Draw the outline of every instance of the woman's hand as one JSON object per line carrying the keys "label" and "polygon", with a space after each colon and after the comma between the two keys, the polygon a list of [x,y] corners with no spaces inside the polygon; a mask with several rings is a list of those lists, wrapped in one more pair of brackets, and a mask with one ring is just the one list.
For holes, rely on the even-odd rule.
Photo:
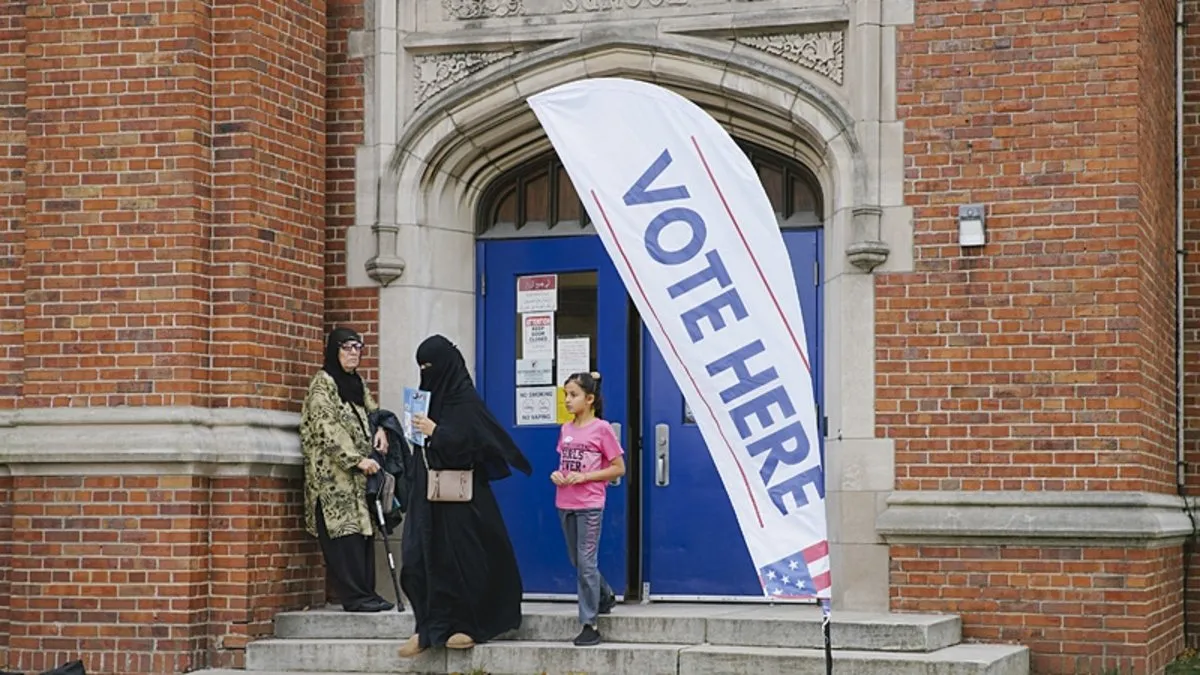
{"label": "woman's hand", "polygon": [[578,472],[570,472],[565,475],[563,484],[568,485],[574,485],[586,482],[585,474]]}
{"label": "woman's hand", "polygon": [[374,439],[374,448],[382,454],[386,455],[388,451],[388,442],[387,435],[384,429],[382,427],[377,430]]}
{"label": "woman's hand", "polygon": [[372,459],[368,458],[364,458],[357,464],[357,468],[367,475],[372,475],[376,473],[380,470],[379,464]]}
{"label": "woman's hand", "polygon": [[555,471],[551,474],[550,478],[553,484],[557,486],[565,485],[565,477],[561,471]]}
{"label": "woman's hand", "polygon": [[427,437],[430,437],[434,432],[437,426],[434,422],[425,415],[418,414],[413,416],[413,424],[421,433]]}

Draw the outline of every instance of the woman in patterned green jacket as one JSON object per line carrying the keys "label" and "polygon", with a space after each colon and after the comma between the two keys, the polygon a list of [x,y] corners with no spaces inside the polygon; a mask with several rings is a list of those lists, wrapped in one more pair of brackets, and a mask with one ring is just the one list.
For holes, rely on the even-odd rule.
{"label": "woman in patterned green jacket", "polygon": [[[372,447],[367,416],[378,407],[356,372],[363,348],[362,336],[351,330],[339,327],[328,336],[323,367],[312,379],[303,406],[300,430],[305,470],[305,515],[307,531],[318,538],[337,595],[346,611],[373,612],[390,610],[393,605],[376,594],[372,540],[373,530],[366,498],[366,477],[379,471],[381,467],[369,457]],[[387,453],[387,436],[381,428],[374,437],[374,448]]]}

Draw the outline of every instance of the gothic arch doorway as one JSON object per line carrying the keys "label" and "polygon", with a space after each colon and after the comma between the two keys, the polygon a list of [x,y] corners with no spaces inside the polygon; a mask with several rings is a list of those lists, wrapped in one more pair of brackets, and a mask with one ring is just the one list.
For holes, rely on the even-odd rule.
{"label": "gothic arch doorway", "polygon": [[[481,239],[501,239],[596,234],[561,161],[554,152],[549,152],[503,173],[490,183],[480,200],[476,223],[476,234]],[[823,225],[824,206],[819,184],[814,174],[801,164],[772,151],[747,142],[739,142],[740,146],[754,165],[782,228],[814,228]]]}
{"label": "gothic arch doorway", "polygon": [[[624,480],[609,488],[600,551],[600,570],[619,595],[657,599],[762,600],[762,591],[734,515],[704,442],[666,365],[640,321],[558,157],[550,151],[497,176],[483,191],[476,214],[478,294],[476,324],[476,365],[480,387],[489,406],[525,450],[535,468],[531,478],[497,482],[496,492],[510,526],[528,598],[572,597],[576,578],[564,552],[548,475],[558,467],[556,444],[564,417],[557,389],[571,372],[595,369],[603,374],[604,415],[621,437],[629,470]],[[774,210],[791,257],[805,321],[816,402],[822,404],[822,293],[820,268],[823,244],[824,199],[814,174],[796,161],[750,143],[739,143],[753,164]],[[714,539],[728,544],[713,548]]]}

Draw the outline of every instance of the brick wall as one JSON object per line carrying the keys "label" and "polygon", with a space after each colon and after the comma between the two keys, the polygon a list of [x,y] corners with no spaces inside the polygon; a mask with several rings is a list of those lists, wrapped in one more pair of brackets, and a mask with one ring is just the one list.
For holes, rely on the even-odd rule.
{"label": "brick wall", "polygon": [[1032,650],[1032,673],[1112,673],[1157,674],[1180,653],[1182,620],[1178,600],[1183,586],[1179,547],[1154,549],[1044,548],[1012,546],[895,546],[891,548],[893,608],[900,611],[942,612],[951,607],[963,616],[965,639],[993,642],[1018,642]]}
{"label": "brick wall", "polygon": [[24,270],[24,407],[131,405],[204,405],[206,401],[208,314],[207,262],[209,90],[207,18],[200,2],[167,2],[155,13],[144,3],[84,3],[43,0],[25,3],[27,133]]}
{"label": "brick wall", "polygon": [[[352,145],[362,141],[362,68],[348,58],[348,29],[362,27],[361,3],[296,0],[169,0],[159,3],[55,0],[0,1],[0,409],[174,406],[263,408],[296,412],[320,356],[326,322],[325,277],[345,274],[325,259],[326,220],[336,242],[353,217]],[[154,477],[0,478],[0,665],[35,671],[81,656],[91,673],[174,673],[205,665],[238,666],[245,642],[268,632],[273,614],[322,600],[320,555],[300,524],[300,481],[295,478]],[[372,291],[334,294],[335,305],[368,332],[374,332]]]}
{"label": "brick wall", "polygon": [[[1200,0],[1185,0],[1185,19],[1187,23],[1184,45],[1184,172],[1185,271],[1186,295],[1184,306],[1185,392],[1184,404],[1185,424],[1185,452],[1188,469],[1188,488],[1190,496],[1200,495]],[[1193,546],[1189,567],[1188,607],[1191,624],[1188,628],[1189,646],[1200,647],[1200,574],[1200,557]]]}
{"label": "brick wall", "polygon": [[214,70],[219,74],[214,83],[212,280],[213,286],[212,383],[215,406],[297,409],[312,372],[314,356],[321,353],[323,225],[324,213],[325,3],[300,0],[255,0],[251,2],[213,2]]}
{"label": "brick wall", "polygon": [[23,31],[25,4],[24,0],[0,2],[0,410],[17,408],[23,371],[24,289],[24,233],[25,107],[25,36]]}
{"label": "brick wall", "polygon": [[[916,2],[916,23],[898,37],[899,114],[906,124],[907,201],[914,209],[914,272],[877,277],[877,433],[896,442],[896,487],[905,491],[1174,491],[1174,404],[1173,3],[1168,0],[1142,2],[1013,0],[1002,5],[938,1]],[[1181,649],[1179,547],[1138,550],[892,546],[892,604],[899,609],[962,612],[968,636],[1022,642],[1034,648],[1038,673],[1096,672],[1123,659],[1137,672],[1154,672]],[[1104,602],[1124,598],[1123,614],[1087,624],[1096,595],[1085,572],[1062,572],[1071,560],[1107,565],[1105,574],[1130,574],[1126,585],[1104,590]],[[957,205],[985,203],[989,244],[981,250],[957,246]],[[1045,574],[1034,587],[1023,587],[1021,574]],[[1099,630],[1092,639],[1072,631],[1085,625]],[[1142,636],[1136,649],[1125,645],[1130,636]]]}
{"label": "brick wall", "polygon": [[327,332],[338,326],[349,326],[362,333],[368,346],[361,363],[361,371],[374,392],[378,374],[378,288],[349,288],[346,274],[346,231],[355,223],[355,152],[364,142],[364,126],[365,96],[362,59],[351,55],[349,40],[350,32],[366,29],[363,0],[329,0],[326,123],[326,180],[325,327]]}
{"label": "brick wall", "polygon": [[81,656],[89,673],[180,673],[207,665],[241,666],[245,642],[269,632],[273,615],[282,609],[307,606],[321,598],[320,554],[304,532],[296,482],[276,478],[116,477],[22,477],[12,480],[11,497],[13,542],[10,593],[12,623],[7,658],[9,668],[40,672]]}
{"label": "brick wall", "polygon": [[12,480],[10,476],[0,476],[0,665],[7,662],[10,621],[11,595],[10,583],[12,560],[12,509],[11,492]]}
{"label": "brick wall", "polygon": [[[1147,142],[1160,154],[1163,134],[1138,135],[1138,2],[1080,2],[1036,10],[1042,4],[1028,0],[1005,12],[979,12],[959,2],[918,2],[916,28],[905,31],[900,44],[900,114],[905,121],[908,200],[915,212],[915,272],[879,276],[877,305],[879,434],[897,440],[897,488],[945,490],[1173,490],[1168,405],[1171,376],[1161,385],[1147,385],[1171,356],[1172,337],[1157,324],[1171,296],[1172,263],[1162,254],[1161,243],[1173,227],[1159,203],[1140,208],[1140,191],[1165,185],[1139,182],[1139,143]],[[987,204],[989,245],[983,250],[959,249],[956,234],[956,205],[975,202]],[[1169,161],[1146,171],[1171,172]],[[1156,342],[1137,337],[1145,329]]]}

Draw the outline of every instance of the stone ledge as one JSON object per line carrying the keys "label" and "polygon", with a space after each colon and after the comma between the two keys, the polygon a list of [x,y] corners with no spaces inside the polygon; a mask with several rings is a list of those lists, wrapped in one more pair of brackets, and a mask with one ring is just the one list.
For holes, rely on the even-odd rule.
{"label": "stone ledge", "polygon": [[111,408],[57,408],[21,410],[0,415],[0,472],[13,475],[57,475],[146,473],[150,469],[175,473],[218,475],[298,475],[302,460],[298,434],[299,414],[242,408],[210,409],[191,407],[115,407]]}
{"label": "stone ledge", "polygon": [[887,509],[876,520],[877,531],[888,544],[1017,545],[1158,547],[1179,543],[1194,531],[1181,497],[1168,494],[1113,492],[895,492],[888,498]]}

